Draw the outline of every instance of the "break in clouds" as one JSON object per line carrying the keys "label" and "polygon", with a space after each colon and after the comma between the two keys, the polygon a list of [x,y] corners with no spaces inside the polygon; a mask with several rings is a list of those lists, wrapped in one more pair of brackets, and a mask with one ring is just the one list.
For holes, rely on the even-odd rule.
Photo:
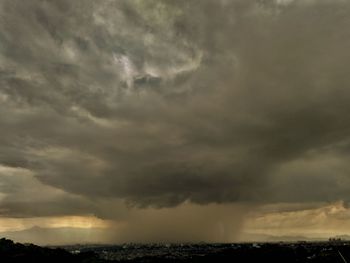
{"label": "break in clouds", "polygon": [[204,205],[215,203],[249,203],[254,204],[331,202],[350,199],[349,157],[350,145],[350,52],[350,2],[325,0],[265,1],[230,0],[156,1],[96,1],[0,0],[0,214],[7,217],[29,217],[94,214],[101,218],[123,218],[123,202],[132,207],[170,208],[186,202]]}

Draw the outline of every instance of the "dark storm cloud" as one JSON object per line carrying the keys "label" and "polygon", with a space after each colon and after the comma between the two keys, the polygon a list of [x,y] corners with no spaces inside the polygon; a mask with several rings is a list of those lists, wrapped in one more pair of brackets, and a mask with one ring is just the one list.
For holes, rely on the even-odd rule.
{"label": "dark storm cloud", "polygon": [[[120,199],[134,205],[164,207],[177,205],[187,200],[200,204],[232,202],[298,202],[329,201],[349,198],[346,173],[333,173],[332,169],[319,170],[325,158],[334,159],[333,165],[342,171],[347,168],[349,133],[349,55],[350,37],[348,33],[350,4],[346,1],[95,1],[29,1],[1,0],[0,5],[0,162],[3,166],[24,168],[45,186],[61,191],[69,198],[77,197],[72,208],[49,209],[50,201],[32,214],[65,213],[59,209],[67,209],[67,214],[92,212],[102,217],[111,217],[98,204],[104,200]],[[2,191],[12,203],[6,203],[7,213],[23,211],[23,200],[14,200],[19,195],[8,188],[10,184],[3,183]],[[53,199],[52,203],[67,203],[67,199]]]}

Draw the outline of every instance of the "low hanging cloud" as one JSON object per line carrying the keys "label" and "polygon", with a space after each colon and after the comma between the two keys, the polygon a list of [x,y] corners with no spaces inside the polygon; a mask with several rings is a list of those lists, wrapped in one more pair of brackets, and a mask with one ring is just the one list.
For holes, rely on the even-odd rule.
{"label": "low hanging cloud", "polygon": [[[188,202],[204,205],[212,203],[229,203],[330,202],[338,200],[348,201],[350,184],[347,176],[350,138],[348,73],[350,37],[348,33],[350,4],[345,1],[90,1],[2,0],[0,4],[0,133],[1,194],[0,211],[3,216],[21,217],[82,214],[94,214],[102,218],[116,218],[128,216],[124,205],[116,213],[109,208],[124,202],[131,206],[144,207],[172,207]],[[33,189],[42,189],[48,198],[39,201]]]}
{"label": "low hanging cloud", "polygon": [[281,237],[282,232],[282,238],[291,237],[295,240],[308,238],[323,239],[333,236],[341,236],[347,238],[348,231],[349,223],[349,209],[342,201],[332,203],[328,203],[327,205],[311,207],[307,209],[286,211],[281,212],[281,211],[257,213],[244,223],[251,233],[241,233],[243,239],[244,235],[254,238],[262,237],[266,239],[267,235],[271,237]]}

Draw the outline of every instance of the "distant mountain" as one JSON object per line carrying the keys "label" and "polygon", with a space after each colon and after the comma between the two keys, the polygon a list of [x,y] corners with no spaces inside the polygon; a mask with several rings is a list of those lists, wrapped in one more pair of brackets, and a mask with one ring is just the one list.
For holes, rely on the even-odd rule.
{"label": "distant mountain", "polygon": [[338,235],[333,238],[340,238],[342,240],[350,241],[350,235]]}
{"label": "distant mountain", "polygon": [[102,228],[74,228],[70,227],[56,228],[44,228],[36,226],[35,227],[19,231],[4,232],[0,232],[0,237],[2,237],[14,240],[17,242],[26,243],[33,243],[41,245],[51,245],[74,244],[82,244],[103,243],[107,243],[112,242],[113,238],[113,234],[110,230]]}
{"label": "distant mountain", "polygon": [[[17,242],[26,243],[33,243],[41,245],[54,245],[77,244],[106,244],[115,243],[116,240],[115,235],[110,229],[100,228],[74,228],[70,227],[54,228],[44,228],[36,226],[31,228],[19,231],[4,232],[0,232],[0,238],[2,237],[14,240]],[[312,238],[303,236],[278,236],[262,234],[244,233],[241,237],[241,241],[252,242],[277,242],[282,241],[286,242],[303,241],[324,241],[329,239]],[[335,236],[343,240],[350,240],[350,236],[347,235]]]}
{"label": "distant mountain", "polygon": [[264,234],[260,234],[246,233],[241,236],[242,240],[254,242],[287,242],[306,241],[324,241],[328,239],[312,238],[298,235],[294,236],[285,236],[287,235],[279,236],[270,235]]}

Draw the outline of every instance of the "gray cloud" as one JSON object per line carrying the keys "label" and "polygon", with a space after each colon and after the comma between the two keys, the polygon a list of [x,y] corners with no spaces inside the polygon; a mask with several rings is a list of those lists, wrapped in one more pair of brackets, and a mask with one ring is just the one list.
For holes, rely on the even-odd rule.
{"label": "gray cloud", "polygon": [[[40,186],[62,191],[63,198],[49,200],[35,209],[24,209],[24,195],[14,191],[7,179],[0,178],[1,190],[8,198],[1,201],[6,215],[34,216],[54,214],[93,213],[105,218],[121,216],[107,213],[103,208],[121,200],[136,206],[170,207],[188,201],[200,204],[234,202],[323,202],[349,198],[346,176],[349,134],[349,98],[347,69],[350,65],[347,52],[350,41],[348,34],[350,4],[345,1],[252,1],[61,1],[4,1],[0,1],[0,162],[3,166],[27,169]],[[24,188],[31,186],[29,181],[16,182]],[[334,160],[328,167],[323,160]]]}

